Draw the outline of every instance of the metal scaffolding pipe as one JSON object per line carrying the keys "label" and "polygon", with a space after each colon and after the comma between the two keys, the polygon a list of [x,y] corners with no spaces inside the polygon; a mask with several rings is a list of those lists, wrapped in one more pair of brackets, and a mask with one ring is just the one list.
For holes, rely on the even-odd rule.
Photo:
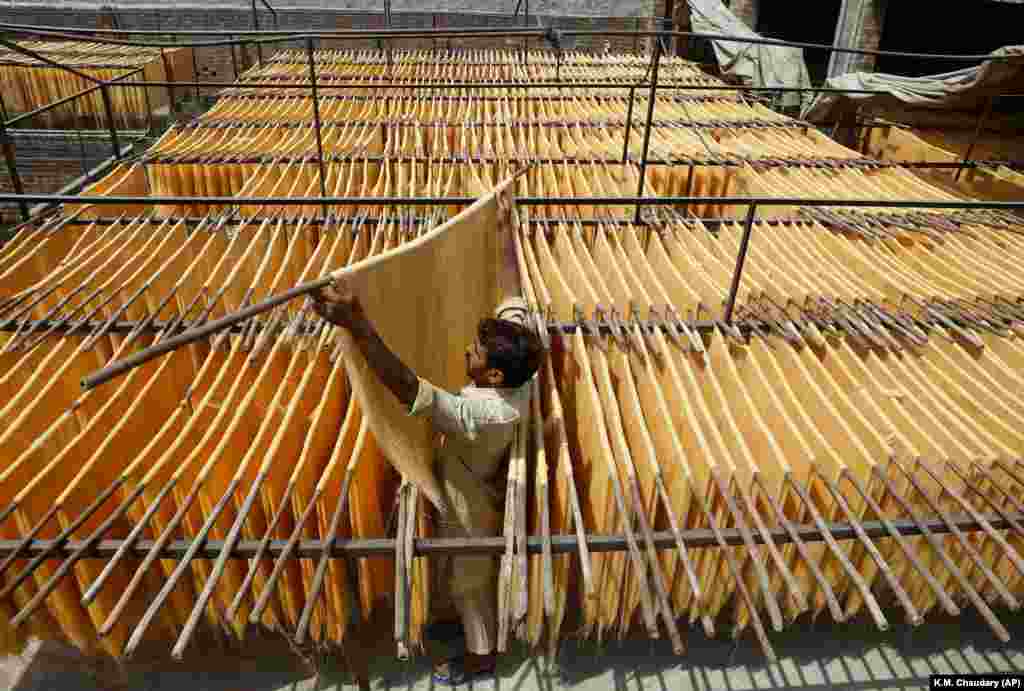
{"label": "metal scaffolding pipe", "polygon": [[[0,23],[0,31],[65,38],[79,40],[86,34],[92,42],[143,47],[209,47],[242,42],[253,43],[259,42],[270,43],[291,41],[305,38],[350,39],[400,38],[475,37],[546,37],[547,29],[473,27],[461,28],[406,29],[396,28],[365,30],[342,30],[311,32],[296,32],[289,30],[256,30],[235,32],[244,39],[203,42],[180,43],[123,41],[103,38],[99,34],[124,34],[152,36],[167,35],[166,31],[129,31],[106,29],[82,29],[10,23]],[[878,57],[897,57],[927,60],[961,62],[978,61],[1008,62],[1018,60],[1017,56],[993,57],[989,54],[949,54],[875,50],[852,48],[838,48],[833,45],[734,35],[672,30],[626,30],[594,29],[590,30],[567,30],[560,32],[567,37],[587,36],[608,37],[663,38],[674,37],[811,49]],[[221,36],[224,32],[213,30],[178,30],[175,34],[195,36]]]}
{"label": "metal scaffolding pipe", "polygon": [[[425,89],[478,88],[482,89],[539,88],[628,89],[632,87],[650,86],[648,81],[632,82],[580,82],[557,80],[540,82],[496,81],[490,82],[456,82],[430,81],[404,82],[400,81],[360,82],[346,82],[330,84],[330,88],[367,89],[408,89],[421,88]],[[876,90],[832,88],[828,87],[759,87],[736,85],[679,83],[666,82],[657,85],[660,90],[679,90],[788,93],[826,93],[883,95],[888,93]],[[224,89],[309,89],[308,82],[243,82],[183,81],[153,80],[118,84],[118,88],[140,88],[173,86],[198,87],[220,87]]]}
{"label": "metal scaffolding pipe", "polygon": [[[7,127],[4,123],[0,122],[0,144],[11,183],[16,194],[24,194],[24,188],[17,167],[16,154],[13,142]],[[19,200],[18,205],[22,219],[27,221],[30,216],[27,200]]]}
{"label": "metal scaffolding pipe", "polygon": [[725,323],[731,323],[733,311],[741,280],[748,249],[757,207],[757,203],[751,203],[748,208],[742,237],[731,282],[730,291],[726,303],[724,318]]}
{"label": "metal scaffolding pipe", "polygon": [[[647,163],[662,166],[740,167],[754,163],[763,168],[815,168],[832,170],[862,168],[949,169],[1003,166],[1017,169],[1024,168],[1024,161],[979,160],[975,161],[882,161],[871,159],[784,159],[775,158],[766,160],[694,159],[678,157],[670,160],[651,158],[645,159]],[[219,157],[211,154],[193,155],[157,154],[148,156],[144,161],[148,164],[164,165],[173,164],[205,164],[228,165],[260,164],[269,162],[282,163],[309,163],[307,156],[266,156],[244,157],[229,156]],[[442,164],[505,161],[501,158],[478,156],[401,156],[400,162],[429,163]],[[351,163],[395,161],[399,159],[383,155],[366,155],[351,153],[337,153],[326,156],[324,160],[330,163]],[[571,158],[530,158],[533,163],[559,163],[582,164],[623,163],[619,158],[598,158],[584,159]]]}
{"label": "metal scaffolding pipe", "polygon": [[[497,536],[476,538],[414,538],[413,547],[415,556],[487,554],[502,554],[505,549],[505,537]],[[966,533],[983,530],[983,524],[970,514],[957,514],[942,518],[929,518],[919,521],[889,518],[888,523],[901,535],[921,535],[925,529],[936,534],[952,532],[952,526]],[[332,557],[394,556],[395,539],[376,539],[335,539],[329,549]],[[743,546],[749,540],[764,545],[766,536],[777,544],[793,543],[793,535],[782,527],[769,528],[763,533],[756,531],[744,537],[739,529],[722,527],[718,531],[728,546]],[[83,546],[81,541],[73,540],[57,546],[53,540],[32,540],[20,553],[27,559],[52,549],[52,558],[65,558]],[[627,549],[626,535],[586,535],[586,543],[590,552],[621,552]],[[710,529],[687,529],[679,533],[688,548],[706,548],[720,545]],[[289,554],[290,559],[317,558],[324,550],[324,540],[303,539]],[[551,553],[573,553],[578,551],[578,537],[574,534],[549,536]],[[191,539],[167,541],[158,557],[169,559],[181,559],[193,546]],[[857,531],[851,523],[835,522],[825,524],[832,539],[839,541],[858,539]],[[123,540],[102,540],[86,553],[87,558],[107,558],[113,556],[122,545]],[[260,551],[261,540],[239,540],[231,551],[230,558],[249,559]],[[1024,520],[1024,513],[1006,515],[981,515],[996,531],[1011,530],[1012,522]],[[815,524],[793,525],[795,535],[804,542],[820,542],[827,539]],[[207,539],[194,554],[196,559],[215,559],[221,556],[224,541]],[[860,524],[868,538],[891,538],[885,522],[868,521]],[[653,532],[653,546],[658,549],[673,549],[677,547],[676,534],[670,531]],[[131,558],[145,557],[153,548],[154,540],[137,540],[125,555]],[[263,556],[278,557],[286,548],[288,540],[274,539],[267,546]],[[528,536],[525,547],[529,554],[540,554],[544,548],[542,536]],[[22,543],[17,540],[1,540],[0,557],[5,557],[15,552]]]}
{"label": "metal scaffolding pipe", "polygon": [[[529,197],[518,197],[516,204],[523,206],[560,205],[572,206],[587,205],[645,205],[668,206],[692,203],[710,203],[727,206],[756,204],[762,206],[913,208],[955,210],[1000,210],[1011,211],[1024,209],[1024,201],[958,200],[912,200],[834,199],[790,197],[753,197],[677,196],[655,197],[626,196],[616,197],[599,196],[589,197]],[[473,197],[319,197],[232,197],[210,196],[85,196],[50,194],[23,194],[0,193],[0,204],[12,204],[22,201],[109,205],[138,205],[191,204],[235,206],[240,205],[265,205],[299,206],[322,202],[330,205],[349,206],[425,206],[471,204],[478,200]]]}
{"label": "metal scaffolding pipe", "polygon": [[[660,39],[655,44],[650,67],[651,81],[648,99],[641,158],[637,194],[638,198],[643,196],[648,160],[650,138],[658,85],[658,76],[662,53]],[[639,222],[641,215],[642,205],[638,204],[635,210],[634,221]]]}
{"label": "metal scaffolding pipe", "polygon": [[[326,174],[324,166],[324,155],[322,137],[322,127],[317,86],[317,77],[314,56],[314,48],[313,39],[309,38],[306,45],[308,60],[309,77],[310,81],[314,120],[313,124],[317,148],[317,160],[319,179],[320,197],[326,197]],[[325,218],[328,214],[327,205],[323,205],[322,208]],[[254,1],[254,12],[255,10],[255,0]]]}
{"label": "metal scaffolding pipe", "polygon": [[[324,218],[317,216],[293,216],[288,218],[280,218],[275,222],[287,225],[352,225],[356,222],[354,218]],[[705,218],[681,216],[672,221],[689,225],[700,223],[712,233],[721,225],[743,224],[746,218],[741,217],[727,217]],[[613,219],[572,219],[571,224],[586,227],[617,227],[646,226],[653,225],[645,221],[637,224],[631,220]],[[208,219],[197,217],[167,216],[150,216],[149,221],[155,228],[165,222],[171,224],[183,223],[189,226],[197,226],[209,222]],[[118,220],[111,218],[68,218],[63,221],[62,225],[78,226],[85,225],[107,226],[119,224]],[[262,221],[262,217],[232,217],[218,219],[216,224],[226,226],[257,225]],[[758,225],[773,226],[781,226],[800,225],[806,222],[801,218],[762,218],[757,221]],[[527,224],[540,227],[549,227],[553,221],[549,219],[521,219],[520,224]],[[367,226],[376,225],[383,221],[394,223],[395,219],[364,218],[359,220],[359,224]],[[433,219],[425,217],[406,219],[406,223],[417,224],[436,223]],[[815,222],[825,227],[832,227],[832,223],[823,218]],[[311,199],[310,203],[319,202],[319,199]],[[30,218],[28,224],[34,221]]]}

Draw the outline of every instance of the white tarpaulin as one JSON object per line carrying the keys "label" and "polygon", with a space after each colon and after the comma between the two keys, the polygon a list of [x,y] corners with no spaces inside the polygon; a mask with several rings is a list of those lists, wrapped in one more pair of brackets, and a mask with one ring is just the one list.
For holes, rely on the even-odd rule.
{"label": "white tarpaulin", "polygon": [[[799,48],[718,40],[712,40],[718,63],[723,73],[739,77],[744,83],[758,87],[786,88],[810,86],[810,79],[803,57],[803,50]],[[692,29],[697,32],[760,39],[760,35],[750,29],[719,0],[689,0]],[[786,94],[783,102],[787,105],[800,103],[800,93]]]}
{"label": "white tarpaulin", "polygon": [[1024,92],[1024,44],[1000,48],[990,55],[1000,60],[988,60],[978,65],[946,73],[919,77],[910,77],[881,73],[855,72],[828,79],[825,86],[830,88],[877,91],[884,93],[876,94],[851,93],[845,94],[821,94],[805,108],[802,117],[807,120],[818,122],[832,122],[840,119],[840,115],[851,107],[881,111],[906,110],[908,106],[914,109],[929,109],[975,111],[982,107],[992,95]]}

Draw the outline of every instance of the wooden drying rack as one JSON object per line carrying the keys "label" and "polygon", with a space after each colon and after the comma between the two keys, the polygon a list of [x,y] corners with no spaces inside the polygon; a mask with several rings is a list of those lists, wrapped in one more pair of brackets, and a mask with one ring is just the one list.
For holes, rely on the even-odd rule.
{"label": "wooden drying rack", "polygon": [[[921,463],[909,471],[896,463],[875,467],[875,476],[900,507],[903,518],[887,518],[857,479],[847,475],[839,481],[850,480],[878,518],[872,521],[825,522],[813,508],[814,524],[795,525],[786,519],[774,498],[762,492],[778,526],[769,528],[758,522],[752,531],[730,494],[725,497],[736,528],[719,527],[711,520],[712,529],[667,531],[647,534],[649,544],[658,549],[679,549],[684,555],[687,548],[723,548],[734,545],[795,545],[803,557],[805,542],[825,542],[841,562],[837,541],[857,540],[877,562],[913,623],[921,623],[881,559],[872,539],[891,539],[900,544],[912,564],[927,578],[919,562],[902,540],[904,536],[923,535],[946,567],[951,571],[999,638],[1008,638],[1006,631],[946,553],[936,535],[952,534],[964,545],[964,533],[983,531],[1001,544],[999,532],[1008,530],[1024,538],[1024,506],[1014,495],[1011,482],[1024,486],[1024,468],[1019,461],[998,461],[990,468],[975,467],[991,479],[997,470],[1003,474],[1002,483],[991,483],[1015,509],[1014,513],[1002,509],[986,496],[981,495],[996,513],[983,515],[968,505]],[[49,583],[55,585],[77,559],[122,556],[177,559],[186,562],[192,559],[249,559],[263,555],[283,559],[319,559],[321,567],[328,559],[394,555],[399,564],[399,573],[409,574],[404,567],[412,557],[448,554],[508,554],[513,547],[504,537],[457,539],[306,540],[295,537],[290,540],[236,540],[214,541],[202,539],[169,541],[159,546],[150,540],[101,540],[109,525],[105,524],[86,540],[69,539],[91,512],[87,512],[55,540],[36,540],[32,533],[19,540],[0,541],[0,555],[6,567],[18,557],[32,560],[17,578],[29,577],[37,566],[47,560],[66,559]],[[670,205],[704,201],[719,204],[744,204],[749,206],[725,322],[731,328],[752,330],[764,327],[755,320],[732,322],[732,309],[757,206],[786,205],[858,207],[869,206],[994,209],[1000,212],[1024,209],[1024,203],[966,204],[915,202],[881,202],[877,200],[831,200],[679,197],[675,198],[646,198],[638,194],[635,198],[536,198],[519,200],[524,205],[636,204],[639,224],[641,206]],[[393,38],[461,36],[546,38],[546,32],[529,30],[497,31],[445,31],[415,32],[390,30],[382,32],[328,32],[299,36],[306,40],[311,79],[303,84],[243,82],[230,85],[208,82],[139,82],[128,84],[112,80],[99,80],[83,75],[73,68],[4,41],[3,45],[53,66],[82,76],[95,85],[59,102],[63,103],[100,89],[109,115],[109,88],[158,88],[227,86],[230,91],[268,87],[277,88],[311,89],[311,95],[295,94],[314,101],[314,126],[318,134],[319,164],[325,161],[319,139],[321,125],[317,104],[320,99],[334,96],[318,96],[312,42],[316,38]],[[650,79],[634,83],[579,83],[558,81],[546,83],[490,82],[457,84],[454,88],[502,88],[529,90],[564,88],[629,89],[631,114],[636,88],[649,89],[641,169],[645,172],[651,128],[661,124],[653,119],[653,108],[657,90],[683,89],[740,93],[809,91],[843,93],[837,89],[756,89],[689,84],[659,83],[657,76],[662,51],[660,39],[652,52]],[[627,535],[587,535],[579,532],[575,535],[518,536],[519,554],[580,553],[582,572],[587,573],[589,552],[626,551],[632,538]],[[148,204],[222,204],[228,207],[246,203],[291,205],[320,204],[381,206],[465,203],[472,200],[411,198],[401,199],[333,199],[322,193],[320,198],[260,198],[256,199],[176,197],[144,199]],[[11,171],[17,193],[0,195],[0,203],[19,203],[28,218],[26,202],[106,204],[139,204],[140,198],[113,197],[95,198],[23,194],[15,171]],[[661,38],[676,36],[807,47],[807,44],[726,36],[712,36],[670,31],[638,32],[588,31],[563,33],[567,35],[619,35]],[[293,40],[297,37],[281,32],[239,32],[244,38],[194,44],[198,46],[256,44]],[[942,511],[920,484],[928,478],[937,481],[941,491],[959,502],[968,513],[951,514]],[[900,495],[892,481],[898,471],[934,511],[926,516],[912,510],[911,498]],[[549,324],[549,331],[568,331],[578,328],[592,328],[597,333],[615,333],[615,324],[594,324],[586,322]],[[452,88],[448,83],[390,83],[392,89]],[[757,607],[751,606],[754,624],[766,653],[773,655],[761,628]],[[929,582],[946,611],[958,609],[933,580]],[[807,488],[790,477],[786,480],[804,503],[810,505]],[[44,36],[75,37],[75,32],[57,32],[21,27],[24,32]],[[409,610],[410,588],[400,588],[399,609]],[[821,478],[841,508],[845,503],[834,484]],[[693,329],[714,329],[724,323],[690,321]],[[734,571],[738,591],[749,603],[753,604],[740,576]],[[109,324],[110,329],[137,329],[139,322],[118,322]],[[315,601],[323,580],[320,567],[311,600]],[[722,100],[714,96],[681,96],[682,100]],[[884,616],[872,610],[872,615],[881,629],[886,627]],[[485,99],[500,97],[440,96],[439,99]],[[115,158],[119,158],[116,129],[111,129]],[[984,59],[988,56],[941,56],[948,59]],[[646,328],[669,328],[662,322],[647,322]],[[106,494],[95,502],[92,513],[112,495]],[[352,88],[378,87],[382,84],[355,83]],[[335,510],[335,522],[344,509],[344,498]],[[56,326],[57,322],[34,324],[44,330]],[[220,36],[220,32],[195,31],[191,34]],[[424,99],[422,95],[399,95],[392,98]],[[533,96],[548,100],[573,98],[562,96]],[[747,501],[744,507],[757,518],[754,506]],[[1,134],[6,144],[6,128],[15,123],[6,121]],[[44,585],[36,606],[49,594]],[[1005,584],[993,582],[1000,594],[1005,593]],[[854,53],[879,54],[875,51],[845,50]],[[966,491],[982,494],[968,482]],[[760,587],[767,594],[767,584],[762,580]],[[308,626],[308,612],[303,612],[303,620]],[[340,85],[329,83],[321,86],[336,88]],[[8,166],[13,166],[13,156],[8,156]],[[304,636],[300,622],[299,638]],[[726,162],[707,162],[726,166]],[[959,167],[970,165],[966,159]],[[807,559],[812,571],[816,567]]]}

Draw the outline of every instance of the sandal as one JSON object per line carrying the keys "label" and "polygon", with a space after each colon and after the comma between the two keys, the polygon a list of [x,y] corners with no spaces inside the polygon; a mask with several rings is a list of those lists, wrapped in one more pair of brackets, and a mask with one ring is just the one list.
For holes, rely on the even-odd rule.
{"label": "sandal", "polygon": [[465,654],[451,658],[434,667],[433,679],[436,683],[451,686],[455,686],[466,683],[470,679],[483,675],[494,674],[495,666],[482,667],[468,672],[465,665],[466,659]]}
{"label": "sandal", "polygon": [[433,677],[434,683],[452,686],[456,686],[465,682],[467,677],[464,665],[464,656],[460,655],[451,658],[441,663],[434,666]]}

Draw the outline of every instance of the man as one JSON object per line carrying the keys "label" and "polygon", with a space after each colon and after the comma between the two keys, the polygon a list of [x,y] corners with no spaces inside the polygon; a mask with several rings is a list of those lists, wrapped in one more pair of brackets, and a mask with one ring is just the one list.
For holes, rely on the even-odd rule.
{"label": "man", "polygon": [[[508,247],[498,281],[506,298],[493,318],[480,321],[477,339],[466,348],[466,371],[471,383],[454,396],[417,377],[384,343],[354,297],[342,290],[328,289],[314,296],[314,308],[321,317],[350,331],[371,368],[392,393],[409,409],[410,415],[430,416],[435,430],[444,436],[437,452],[437,472],[449,506],[449,518],[438,526],[441,537],[497,536],[503,499],[495,481],[513,440],[516,424],[528,412],[531,382],[541,362],[543,351],[538,335],[526,327],[527,311],[520,294],[513,247]],[[468,653],[435,665],[435,681],[456,686],[473,676],[494,671],[497,628],[496,563],[491,556],[464,556],[448,560],[451,601],[460,615]]]}

